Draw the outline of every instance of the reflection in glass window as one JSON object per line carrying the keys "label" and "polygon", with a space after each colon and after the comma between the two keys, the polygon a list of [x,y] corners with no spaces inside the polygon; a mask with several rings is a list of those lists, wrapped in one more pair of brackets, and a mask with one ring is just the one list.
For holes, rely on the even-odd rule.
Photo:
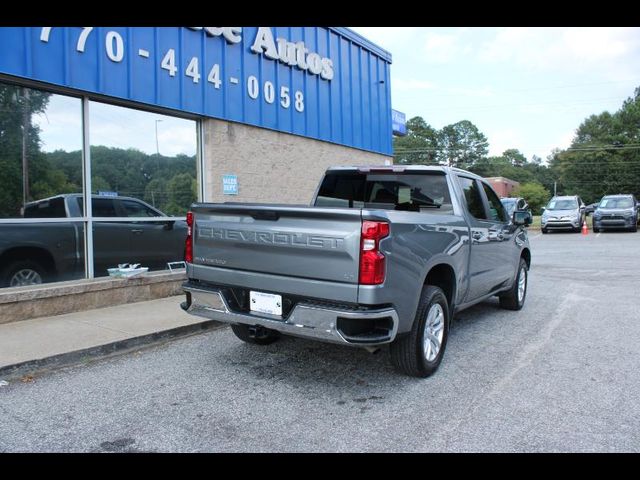
{"label": "reflection in glass window", "polygon": [[41,223],[46,220],[63,219],[72,215],[68,208],[69,197],[63,194],[82,192],[82,130],[81,101],[75,98],[0,82],[0,219],[30,219],[25,223],[0,224],[0,287],[13,287],[35,285],[46,282],[84,278],[84,228],[82,222]]}
{"label": "reflection in glass window", "polygon": [[127,217],[155,217],[160,215],[145,205],[137,201],[131,200],[121,200],[120,203],[123,208],[124,212]]}
{"label": "reflection in glass window", "polygon": [[18,218],[23,216],[26,204],[65,193],[76,193],[82,191],[82,176],[81,153],[82,142],[81,103],[79,99],[0,82],[0,218]]}
{"label": "reflection in glass window", "polygon": [[459,181],[464,193],[465,201],[468,210],[471,215],[477,219],[488,219],[486,215],[482,198],[476,182],[475,180],[470,178],[459,176]]}
{"label": "reflection in glass window", "polygon": [[490,220],[501,222],[508,222],[507,214],[504,207],[500,201],[499,197],[497,195],[489,185],[483,182],[481,182],[489,204],[489,210]]}
{"label": "reflection in glass window", "polygon": [[29,203],[25,206],[24,213],[24,218],[63,218],[67,217],[64,198],[62,197],[54,197],[56,198],[47,199]]}
{"label": "reflection in glass window", "polygon": [[[93,215],[97,217],[131,217],[184,216],[192,202],[197,201],[196,161],[197,139],[196,122],[97,102],[89,102],[93,194],[103,195],[94,200]],[[185,221],[129,222],[122,220],[94,223],[94,269],[96,277],[106,275],[108,269],[122,263],[138,263],[153,270],[167,269],[167,262],[182,261],[187,227]],[[112,215],[100,208],[96,202],[102,202],[118,214]]]}
{"label": "reflection in glass window", "polygon": [[89,106],[93,193],[106,192],[111,195],[133,197],[144,201],[161,211],[166,216],[185,216],[190,204],[197,200],[196,161],[197,140],[196,122],[92,101]]}
{"label": "reflection in glass window", "polygon": [[94,198],[92,200],[92,212],[94,217],[118,217],[113,199],[107,198],[102,199]]}

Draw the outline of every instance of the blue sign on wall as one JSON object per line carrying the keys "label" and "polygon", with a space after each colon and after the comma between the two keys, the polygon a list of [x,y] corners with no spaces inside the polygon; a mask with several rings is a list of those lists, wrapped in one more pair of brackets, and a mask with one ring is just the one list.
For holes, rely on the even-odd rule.
{"label": "blue sign on wall", "polygon": [[222,175],[223,185],[223,194],[228,195],[238,195],[238,180],[236,175]]}
{"label": "blue sign on wall", "polygon": [[403,113],[392,109],[392,128],[393,134],[400,136],[404,136],[407,134],[406,125],[406,115]]}
{"label": "blue sign on wall", "polygon": [[0,27],[0,73],[31,79],[71,88],[81,92],[95,93],[231,121],[236,121],[391,155],[390,54],[348,29],[337,27]]}

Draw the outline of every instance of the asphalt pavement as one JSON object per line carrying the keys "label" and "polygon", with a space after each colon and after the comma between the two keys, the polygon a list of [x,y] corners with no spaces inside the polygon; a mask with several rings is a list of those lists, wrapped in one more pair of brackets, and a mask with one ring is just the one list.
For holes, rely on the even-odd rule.
{"label": "asphalt pavement", "polygon": [[0,452],[30,451],[131,452],[467,452],[640,452],[640,290],[640,233],[543,234],[530,233],[533,259],[526,305],[519,313],[500,309],[496,298],[456,315],[443,363],[435,375],[424,380],[402,376],[390,366],[386,349],[372,355],[366,351],[290,338],[265,347],[243,344],[225,327],[105,359],[13,381],[0,388]]}

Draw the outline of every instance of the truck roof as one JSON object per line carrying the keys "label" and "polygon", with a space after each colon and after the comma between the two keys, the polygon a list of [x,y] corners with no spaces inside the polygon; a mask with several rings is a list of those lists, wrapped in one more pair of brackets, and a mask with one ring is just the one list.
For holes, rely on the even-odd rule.
{"label": "truck roof", "polygon": [[[58,194],[53,196],[32,201],[25,204],[27,206],[37,204],[45,201],[49,201],[53,199],[59,198],[78,197],[82,197],[83,193],[68,193],[64,194]],[[108,196],[93,194],[91,198],[113,198],[124,199],[141,200],[136,198],[127,196]]]}
{"label": "truck roof", "polygon": [[387,171],[391,173],[411,172],[414,171],[430,171],[446,173],[453,173],[451,172],[461,173],[478,178],[483,178],[478,175],[468,171],[456,167],[452,167],[437,165],[396,165],[377,165],[343,166],[329,167],[326,172],[343,171],[355,171],[368,172],[372,171],[379,172],[383,172]]}

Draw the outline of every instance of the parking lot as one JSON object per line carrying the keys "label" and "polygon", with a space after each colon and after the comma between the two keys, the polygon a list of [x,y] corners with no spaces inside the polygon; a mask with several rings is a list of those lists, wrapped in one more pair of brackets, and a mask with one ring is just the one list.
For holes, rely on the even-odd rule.
{"label": "parking lot", "polygon": [[533,260],[526,306],[519,313],[499,309],[496,298],[458,314],[454,323],[443,364],[434,376],[426,379],[407,378],[392,370],[386,349],[374,355],[361,350],[290,338],[262,348],[241,343],[227,327],[131,353],[42,375],[27,383],[14,383],[0,388],[0,451],[204,451],[279,452],[283,451],[416,452],[447,451],[535,452],[576,451],[585,452],[640,451],[640,260],[640,233],[541,234],[533,230],[530,234]]}

